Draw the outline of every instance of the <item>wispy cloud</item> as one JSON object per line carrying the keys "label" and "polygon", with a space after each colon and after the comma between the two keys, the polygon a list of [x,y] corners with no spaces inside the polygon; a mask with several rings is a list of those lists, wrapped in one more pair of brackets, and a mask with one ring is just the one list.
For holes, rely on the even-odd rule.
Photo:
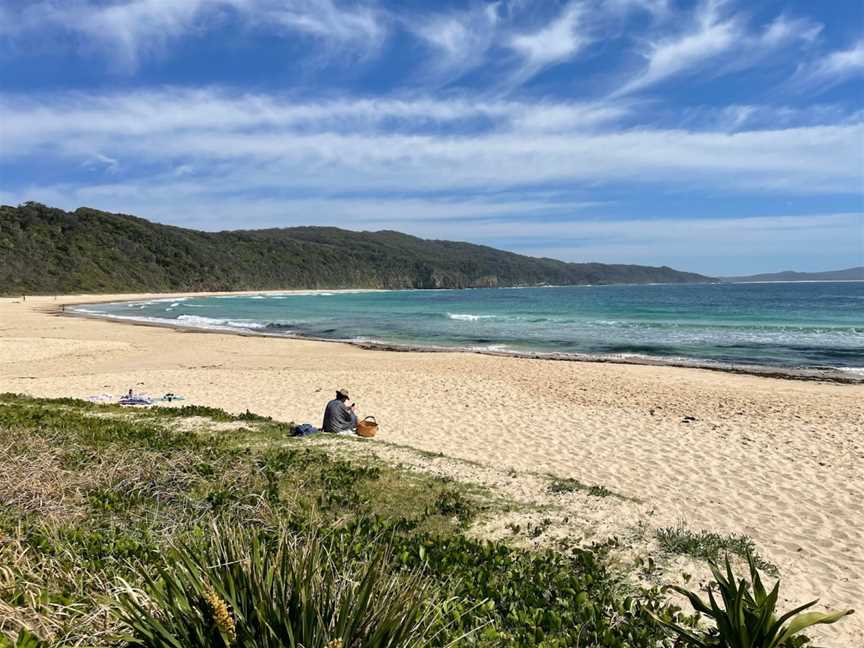
{"label": "wispy cloud", "polygon": [[245,9],[251,9],[251,18],[260,25],[272,24],[282,26],[290,30],[310,35],[341,49],[348,47],[364,56],[375,52],[381,45],[388,33],[388,16],[383,12],[361,3],[352,3],[350,8],[336,5],[333,0],[245,0],[248,4]]}
{"label": "wispy cloud", "polygon": [[314,37],[328,46],[341,49],[350,46],[354,51],[366,53],[376,51],[387,33],[387,22],[378,10],[361,4],[354,4],[349,8],[340,7],[331,0],[125,0],[109,3],[93,3],[80,0],[70,0],[60,3],[49,0],[42,0],[23,6],[16,11],[6,8],[3,15],[4,25],[0,32],[8,39],[26,39],[49,28],[59,29],[76,37],[78,47],[84,50],[96,48],[111,55],[105,59],[128,72],[134,71],[144,59],[164,52],[170,43],[188,35],[204,33],[232,17],[264,31],[280,30]]}
{"label": "wispy cloud", "polygon": [[35,32],[53,26],[77,36],[79,47],[86,49],[95,45],[110,50],[114,64],[133,69],[138,65],[140,58],[158,53],[172,40],[192,30],[212,7],[206,0],[189,0],[182,2],[165,2],[158,0],[137,0],[113,4],[94,4],[71,0],[66,3],[36,2],[26,6],[14,19],[13,26],[28,38]]}
{"label": "wispy cloud", "polygon": [[800,90],[825,90],[852,79],[864,77],[864,38],[848,49],[831,52],[818,60],[800,65],[791,82]]}
{"label": "wispy cloud", "polygon": [[745,16],[729,12],[727,0],[705,0],[695,11],[690,28],[681,34],[650,42],[644,55],[648,64],[644,69],[615,92],[613,96],[620,96],[638,91],[678,76],[695,73],[704,69],[709,62],[714,66],[711,75],[755,66],[770,52],[797,42],[813,42],[823,27],[811,20],[780,15],[759,32],[749,29]]}
{"label": "wispy cloud", "polygon": [[813,104],[805,106],[761,104],[753,104],[735,104],[721,107],[701,106],[683,111],[678,119],[681,126],[703,130],[729,132],[744,130],[784,129],[817,126],[828,124],[838,125],[864,123],[864,109],[849,111],[848,107],[838,104]]}
{"label": "wispy cloud", "polygon": [[102,136],[109,138],[138,137],[176,132],[234,132],[374,134],[383,130],[390,134],[413,134],[436,133],[445,126],[454,134],[462,132],[517,131],[534,132],[590,131],[605,124],[613,123],[627,114],[629,105],[624,102],[529,102],[464,98],[438,99],[426,97],[378,99],[347,98],[306,102],[298,102],[285,95],[235,94],[219,89],[164,88],[157,91],[140,91],[94,95],[58,93],[44,99],[0,94],[0,107],[5,117],[0,123],[3,145],[0,155],[10,156],[58,141],[61,137]]}
{"label": "wispy cloud", "polygon": [[[33,156],[60,161],[89,159],[96,150],[125,166],[133,162],[143,168],[173,169],[181,164],[209,170],[213,186],[288,187],[320,190],[337,185],[347,190],[452,190],[460,188],[505,188],[552,183],[659,183],[666,187],[722,187],[726,192],[736,189],[806,193],[830,191],[853,192],[859,190],[859,143],[864,131],[860,123],[726,133],[641,127],[621,130],[572,128],[579,115],[595,115],[596,124],[613,123],[624,109],[614,104],[523,104],[512,102],[479,103],[422,99],[396,102],[345,101],[315,104],[292,104],[281,97],[247,96],[232,98],[217,92],[202,90],[192,93],[113,94],[95,98],[53,96],[44,102],[0,99],[4,116],[2,157],[12,160]],[[429,118],[455,125],[465,121],[473,125],[442,135]],[[488,122],[483,128],[472,127],[479,115]],[[401,127],[393,128],[394,116],[399,116]]]}
{"label": "wispy cloud", "polygon": [[749,38],[750,44],[758,48],[773,48],[780,47],[797,42],[813,43],[819,36],[823,30],[823,25],[807,18],[791,17],[785,14],[781,14],[767,26],[761,34]]}
{"label": "wispy cloud", "polygon": [[525,82],[549,66],[570,60],[588,45],[593,40],[584,28],[583,19],[586,9],[578,2],[570,2],[558,17],[538,30],[514,35],[510,38],[509,46],[521,58],[521,65],[514,75],[513,82],[517,84]]}
{"label": "wispy cloud", "polygon": [[97,152],[88,159],[84,160],[83,166],[88,167],[99,167],[110,173],[116,173],[119,167],[119,162],[115,159]]}
{"label": "wispy cloud", "polygon": [[434,58],[427,64],[427,68],[438,78],[449,80],[457,78],[484,63],[488,51],[494,43],[499,22],[498,3],[476,6],[469,10],[433,15],[412,15],[403,17],[402,21],[406,28],[434,51]]}

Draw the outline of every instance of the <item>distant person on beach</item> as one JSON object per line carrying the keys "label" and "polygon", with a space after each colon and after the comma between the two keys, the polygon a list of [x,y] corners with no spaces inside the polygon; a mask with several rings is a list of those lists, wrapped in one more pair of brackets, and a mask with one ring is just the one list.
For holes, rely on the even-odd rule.
{"label": "distant person on beach", "polygon": [[357,425],[357,417],[355,411],[356,403],[349,404],[349,395],[347,390],[341,388],[337,390],[335,399],[327,403],[324,414],[324,418],[322,428],[323,432],[331,432],[335,433],[348,432],[355,430]]}

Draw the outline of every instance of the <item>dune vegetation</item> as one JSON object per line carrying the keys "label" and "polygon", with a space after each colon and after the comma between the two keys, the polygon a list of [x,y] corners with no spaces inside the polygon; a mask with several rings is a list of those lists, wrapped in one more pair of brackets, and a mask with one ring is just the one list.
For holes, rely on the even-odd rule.
{"label": "dune vegetation", "polygon": [[3,394],[0,403],[0,646],[293,647],[313,648],[423,646],[575,646],[644,647],[672,646],[675,634],[695,637],[697,617],[666,603],[660,587],[634,590],[606,566],[604,544],[584,549],[564,542],[554,548],[531,550],[471,537],[472,522],[497,512],[502,504],[477,488],[381,463],[358,463],[291,436],[292,426],[248,413],[236,416],[214,408],[131,410],[67,399],[49,400]]}

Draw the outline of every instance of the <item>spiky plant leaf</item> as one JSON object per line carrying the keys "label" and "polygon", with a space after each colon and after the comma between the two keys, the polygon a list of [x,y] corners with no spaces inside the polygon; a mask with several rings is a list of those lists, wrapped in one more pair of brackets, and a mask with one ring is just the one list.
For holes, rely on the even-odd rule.
{"label": "spiky plant leaf", "polygon": [[845,616],[853,614],[855,610],[850,609],[846,610],[829,612],[810,612],[801,614],[793,618],[786,628],[768,648],[781,647],[790,639],[808,627],[819,624],[829,624],[834,623]]}
{"label": "spiky plant leaf", "polygon": [[327,540],[312,536],[296,537],[284,532],[269,541],[260,532],[214,526],[206,543],[178,547],[172,556],[173,569],[144,577],[146,596],[125,595],[122,599],[121,617],[129,629],[132,645],[148,648],[197,648],[227,646],[250,648],[321,648],[334,640],[342,640],[343,645],[375,648],[420,647],[434,644],[434,635],[442,626],[436,623],[430,601],[436,597],[418,575],[390,575],[385,571],[386,551],[381,551],[367,562],[346,564],[330,551]]}
{"label": "spiky plant leaf", "polygon": [[811,625],[833,623],[854,611],[850,610],[831,612],[816,612],[800,613],[814,605],[817,601],[812,601],[791,610],[778,618],[775,614],[776,606],[779,596],[779,580],[768,594],[766,590],[752,556],[748,556],[751,581],[735,578],[727,556],[724,571],[713,561],[708,563],[716,581],[716,590],[722,603],[722,608],[715,595],[715,587],[709,588],[707,604],[695,593],[676,586],[670,588],[688,597],[695,611],[706,615],[714,622],[715,628],[702,632],[689,630],[655,617],[664,627],[678,635],[678,645],[694,648],[789,648],[801,645],[795,636]]}

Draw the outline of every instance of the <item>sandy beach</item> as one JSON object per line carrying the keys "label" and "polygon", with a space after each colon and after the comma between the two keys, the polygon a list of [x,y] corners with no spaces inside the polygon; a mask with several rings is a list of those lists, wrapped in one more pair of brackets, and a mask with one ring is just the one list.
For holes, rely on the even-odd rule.
{"label": "sandy beach", "polygon": [[[251,411],[287,421],[320,423],[322,409],[337,385],[350,388],[362,415],[374,414],[381,425],[380,440],[479,464],[477,471],[510,471],[519,476],[510,487],[530,500],[535,476],[550,474],[604,487],[633,499],[625,504],[607,497],[582,514],[582,524],[598,523],[604,536],[624,536],[641,526],[652,529],[684,523],[688,528],[752,536],[760,552],[780,567],[783,599],[799,604],[817,597],[831,608],[860,608],[864,591],[864,386],[730,374],[687,368],[549,361],[458,353],[402,353],[361,349],[343,344],[178,330],[52,315],[63,304],[149,297],[142,295],[0,299],[0,392],[84,398],[104,393],[116,396],[130,389],[155,396],[168,392],[182,394],[188,403]],[[864,615],[860,612],[818,633],[822,643],[834,646],[864,646]]]}

